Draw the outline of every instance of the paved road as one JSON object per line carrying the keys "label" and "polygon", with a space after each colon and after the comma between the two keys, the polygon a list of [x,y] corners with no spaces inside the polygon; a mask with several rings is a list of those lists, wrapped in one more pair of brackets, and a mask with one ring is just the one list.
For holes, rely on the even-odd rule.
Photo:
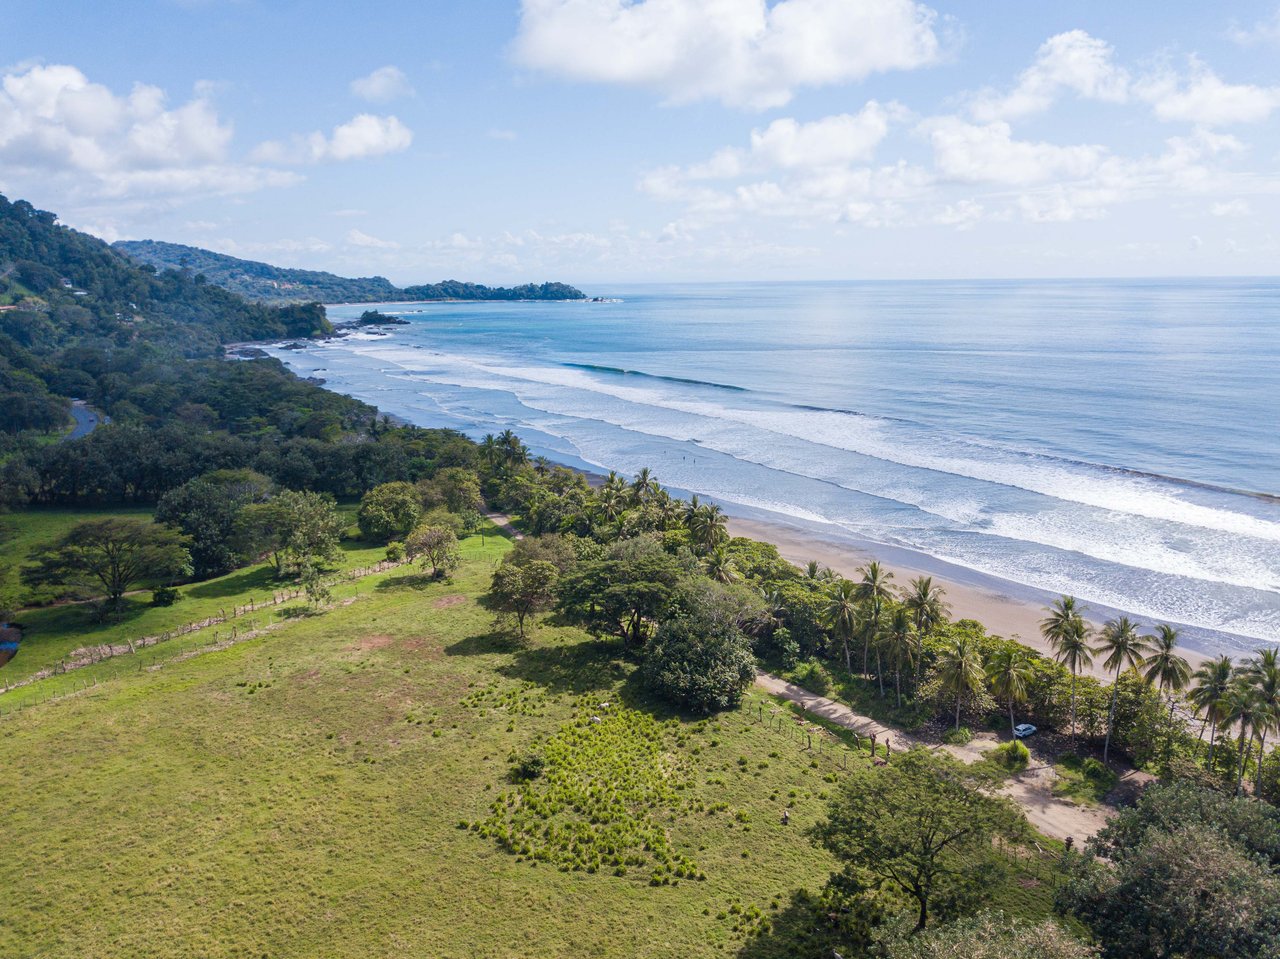
{"label": "paved road", "polygon": [[90,408],[84,400],[72,400],[71,412],[76,424],[71,432],[65,436],[64,440],[78,439],[89,434],[100,425],[110,422],[110,418],[104,414]]}

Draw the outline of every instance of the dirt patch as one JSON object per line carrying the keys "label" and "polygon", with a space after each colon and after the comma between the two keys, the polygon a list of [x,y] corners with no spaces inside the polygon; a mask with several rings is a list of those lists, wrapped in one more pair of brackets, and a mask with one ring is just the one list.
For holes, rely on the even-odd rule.
{"label": "dirt patch", "polygon": [[358,650],[365,651],[380,649],[390,646],[394,641],[394,637],[388,634],[368,634],[360,639],[353,647]]}
{"label": "dirt patch", "polygon": [[432,604],[432,608],[439,609],[449,608],[458,606],[467,602],[467,596],[460,594],[456,594],[438,598]]}

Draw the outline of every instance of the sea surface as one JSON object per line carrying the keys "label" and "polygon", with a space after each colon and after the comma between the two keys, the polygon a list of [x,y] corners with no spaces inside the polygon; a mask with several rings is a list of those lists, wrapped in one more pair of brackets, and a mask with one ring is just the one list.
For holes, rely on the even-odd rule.
{"label": "sea surface", "polygon": [[[1280,280],[1214,280],[912,282],[621,286],[590,290],[610,302],[380,304],[410,322],[291,349],[268,348],[296,371],[420,425],[456,427],[474,437],[511,427],[537,453],[575,465],[630,474],[648,465],[666,486],[717,500],[732,514],[789,522],[827,538],[884,551],[890,559],[1041,599],[1072,592],[1103,613],[1116,610],[1183,625],[1194,647],[1236,653],[1280,636]],[[371,304],[327,308],[335,322],[354,319]]]}

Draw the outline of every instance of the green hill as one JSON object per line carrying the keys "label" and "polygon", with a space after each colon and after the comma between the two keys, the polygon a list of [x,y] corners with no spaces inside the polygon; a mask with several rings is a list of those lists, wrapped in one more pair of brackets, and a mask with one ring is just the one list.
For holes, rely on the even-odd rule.
{"label": "green hill", "polygon": [[194,276],[203,276],[209,282],[249,299],[271,303],[315,301],[330,303],[341,302],[383,302],[435,300],[560,300],[585,298],[581,291],[562,283],[527,284],[511,288],[487,286],[453,280],[399,288],[382,276],[346,278],[328,272],[277,267],[266,263],[242,259],[192,246],[152,240],[118,241],[113,247],[135,260],[162,270],[175,270]]}

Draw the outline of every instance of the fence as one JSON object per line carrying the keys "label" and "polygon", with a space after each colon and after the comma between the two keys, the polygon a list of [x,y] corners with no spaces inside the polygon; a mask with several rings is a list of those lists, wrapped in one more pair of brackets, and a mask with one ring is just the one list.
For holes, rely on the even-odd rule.
{"label": "fence", "polygon": [[[55,665],[41,670],[24,679],[0,689],[1,695],[51,677],[87,667],[121,655],[136,654],[139,649],[156,646],[195,632],[231,622],[244,616],[270,609],[299,598],[305,594],[305,589],[299,587],[274,593],[269,600],[256,601],[252,596],[246,604],[220,610],[218,615],[186,624],[161,633],[136,639],[128,639],[121,643],[109,643],[83,647],[74,650]],[[338,577],[327,581],[328,585],[356,580],[403,565],[403,562],[383,561],[373,565],[346,571]],[[232,627],[231,640],[238,638],[238,627]]]}

